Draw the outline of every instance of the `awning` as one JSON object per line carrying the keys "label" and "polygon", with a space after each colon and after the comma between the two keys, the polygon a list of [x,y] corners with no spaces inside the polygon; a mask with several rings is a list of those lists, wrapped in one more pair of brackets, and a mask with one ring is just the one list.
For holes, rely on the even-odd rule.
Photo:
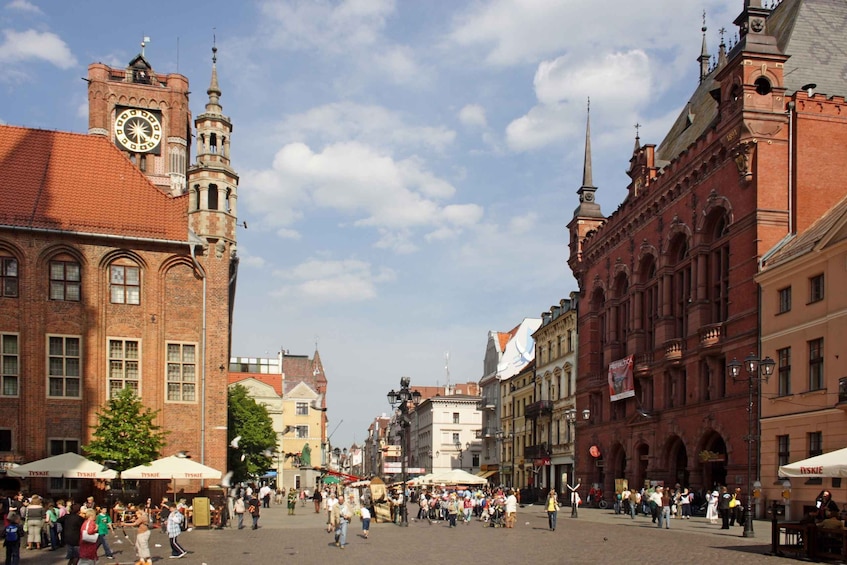
{"label": "awning", "polygon": [[493,475],[497,474],[500,471],[494,470],[496,471],[486,471],[478,473],[477,474],[478,476],[482,478],[487,479]]}

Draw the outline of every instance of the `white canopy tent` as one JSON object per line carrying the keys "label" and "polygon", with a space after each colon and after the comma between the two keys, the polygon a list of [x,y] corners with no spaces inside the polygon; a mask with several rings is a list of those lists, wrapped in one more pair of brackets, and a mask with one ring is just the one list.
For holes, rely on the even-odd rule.
{"label": "white canopy tent", "polygon": [[425,482],[422,481],[421,484],[428,484],[437,485],[441,484],[448,485],[485,485],[488,483],[487,479],[460,469],[452,469],[448,471],[435,473],[425,476]]}
{"label": "white canopy tent", "polygon": [[27,478],[47,478],[45,477],[72,479],[114,479],[117,475],[117,471],[107,468],[101,464],[89,460],[78,454],[70,452],[46,458],[8,469],[7,474],[11,476]]}
{"label": "white canopy tent", "polygon": [[812,478],[835,477],[847,477],[847,447],[786,465],[779,466],[779,477],[801,477]]}

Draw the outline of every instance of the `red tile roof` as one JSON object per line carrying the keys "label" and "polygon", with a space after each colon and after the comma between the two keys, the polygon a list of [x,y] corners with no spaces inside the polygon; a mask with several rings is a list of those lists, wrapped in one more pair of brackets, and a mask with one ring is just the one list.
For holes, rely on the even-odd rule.
{"label": "red tile roof", "polygon": [[158,189],[105,137],[0,125],[0,225],[50,229],[168,240],[188,241],[187,196],[171,197]]}
{"label": "red tile roof", "polygon": [[251,373],[241,372],[228,372],[228,384],[230,385],[251,379],[261,382],[272,387],[279,396],[282,396],[282,379],[281,375],[277,374]]}

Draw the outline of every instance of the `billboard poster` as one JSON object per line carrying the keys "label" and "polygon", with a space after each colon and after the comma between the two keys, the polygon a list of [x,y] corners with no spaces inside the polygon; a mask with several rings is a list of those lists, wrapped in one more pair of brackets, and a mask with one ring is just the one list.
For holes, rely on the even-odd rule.
{"label": "billboard poster", "polygon": [[610,395],[610,400],[612,402],[635,396],[633,370],[633,362],[634,356],[630,355],[622,359],[613,362],[609,364],[608,380]]}

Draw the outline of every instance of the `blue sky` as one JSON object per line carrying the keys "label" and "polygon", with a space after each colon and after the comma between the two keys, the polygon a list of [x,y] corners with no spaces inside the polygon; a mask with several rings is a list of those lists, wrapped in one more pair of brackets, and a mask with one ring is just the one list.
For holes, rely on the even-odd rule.
{"label": "blue sky", "polygon": [[526,317],[536,317],[577,288],[567,266],[567,231],[581,183],[587,99],[590,95],[594,182],[604,214],[612,213],[625,194],[636,122],[643,142],[659,144],[697,84],[703,9],[710,53],[716,54],[721,26],[735,34],[734,20],[744,0],[471,0],[266,0],[222,1],[0,0],[0,123],[81,132],[87,131],[86,67],[94,61],[125,67],[147,35],[146,57],[158,73],[181,72],[192,82],[192,113],[202,112],[210,75],[212,37],[216,35],[222,108],[233,120],[232,161],[240,175],[239,216],[249,227],[239,232],[240,267],[233,336],[233,356],[274,356],[280,348],[310,356],[318,345],[329,382],[329,430],[343,422],[332,438],[336,446],[363,440],[372,418],[390,410],[384,395],[407,374],[415,385],[444,385],[446,352],[452,383],[480,379],[488,330],[508,331]]}

